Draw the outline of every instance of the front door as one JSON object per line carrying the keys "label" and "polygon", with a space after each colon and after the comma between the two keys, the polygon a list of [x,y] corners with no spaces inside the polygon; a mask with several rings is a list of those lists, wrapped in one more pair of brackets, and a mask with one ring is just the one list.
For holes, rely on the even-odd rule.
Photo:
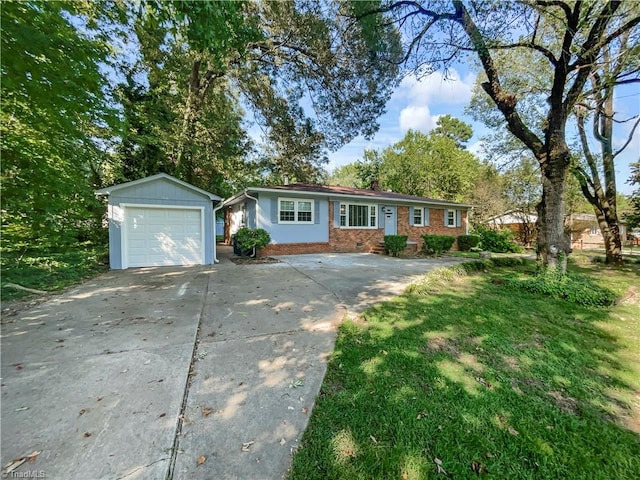
{"label": "front door", "polygon": [[396,235],[397,233],[396,206],[384,206],[383,209],[385,217],[385,235]]}

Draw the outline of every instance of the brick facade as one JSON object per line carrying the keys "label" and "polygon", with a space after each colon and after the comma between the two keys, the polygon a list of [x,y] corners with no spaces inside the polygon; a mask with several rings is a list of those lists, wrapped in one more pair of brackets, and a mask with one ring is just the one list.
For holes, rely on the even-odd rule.
{"label": "brick facade", "polygon": [[[333,211],[334,212],[333,202],[329,202],[329,219],[328,223],[329,235],[329,243],[311,243],[269,244],[261,251],[261,255],[279,255],[336,252],[343,253],[369,252],[379,246],[384,238],[384,228],[366,229],[334,227]],[[462,211],[462,226],[454,228],[444,226],[444,209],[430,209],[430,225],[422,227],[410,226],[409,221],[409,206],[397,206],[397,231],[399,235],[408,235],[408,242],[413,242],[417,245],[410,247],[413,251],[422,249],[423,240],[420,235],[429,234],[448,235],[456,237],[466,233],[467,211]],[[452,248],[457,250],[457,242]]]}
{"label": "brick facade", "polygon": [[300,254],[323,253],[328,253],[332,251],[329,243],[323,242],[316,243],[303,243],[281,244],[269,244],[264,248],[260,250],[260,255],[291,255]]}
{"label": "brick facade", "polygon": [[[466,234],[467,216],[467,212],[462,210],[461,219],[461,226],[453,228],[445,226],[444,219],[445,209],[440,209],[430,208],[429,215],[429,226],[413,226],[409,224],[409,206],[398,206],[397,210],[398,226],[397,230],[399,235],[408,235],[408,242],[416,242],[421,249],[423,242],[422,235],[447,235],[455,237]],[[452,250],[457,250],[457,241],[452,248]]]}
{"label": "brick facade", "polygon": [[335,227],[332,215],[334,211],[333,202],[330,202],[329,213],[330,211],[329,228],[329,243],[333,252],[349,253],[360,252],[368,252],[379,245],[384,237],[384,228],[343,228]]}

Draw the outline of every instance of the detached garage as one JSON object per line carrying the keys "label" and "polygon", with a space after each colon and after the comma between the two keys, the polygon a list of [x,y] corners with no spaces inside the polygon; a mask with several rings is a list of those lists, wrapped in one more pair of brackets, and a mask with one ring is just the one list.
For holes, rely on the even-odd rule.
{"label": "detached garage", "polygon": [[98,190],[95,194],[108,196],[109,241],[110,265],[112,269],[123,269],[134,267],[192,265],[211,264],[215,261],[215,207],[221,205],[221,198],[164,173]]}

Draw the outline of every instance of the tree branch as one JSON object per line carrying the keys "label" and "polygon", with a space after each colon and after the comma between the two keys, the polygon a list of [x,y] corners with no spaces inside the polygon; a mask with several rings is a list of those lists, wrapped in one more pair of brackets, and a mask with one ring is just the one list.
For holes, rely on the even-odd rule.
{"label": "tree branch", "polygon": [[630,133],[626,141],[622,147],[612,154],[614,158],[619,154],[626,149],[626,148],[631,142],[633,138],[635,131],[640,123],[640,115],[638,115]]}
{"label": "tree branch", "polygon": [[576,103],[593,68],[597,53],[599,50],[598,45],[601,45],[598,39],[601,37],[611,17],[620,6],[620,0],[607,2],[595,22],[583,46],[582,51],[574,65],[578,72],[574,81],[568,92],[564,104],[566,112]]}
{"label": "tree branch", "polygon": [[489,48],[492,50],[500,50],[516,48],[527,48],[535,50],[539,52],[548,59],[551,64],[556,68],[558,61],[555,57],[552,52],[540,45],[535,44],[532,42],[519,42],[517,43],[502,45],[493,45]]}
{"label": "tree branch", "polygon": [[482,84],[482,87],[492,99],[505,118],[510,131],[530,149],[541,163],[544,161],[544,145],[540,140],[525,124],[515,109],[517,102],[515,95],[505,91],[501,85],[499,75],[487,45],[481,33],[466,9],[461,0],[452,0],[456,13],[455,21],[461,25],[473,44],[484,68],[488,81]]}

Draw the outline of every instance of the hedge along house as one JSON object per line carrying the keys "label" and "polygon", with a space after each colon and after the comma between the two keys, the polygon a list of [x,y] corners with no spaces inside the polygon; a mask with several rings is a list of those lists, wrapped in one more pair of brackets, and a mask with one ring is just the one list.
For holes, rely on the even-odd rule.
{"label": "hedge along house", "polygon": [[215,213],[221,206],[221,197],[205,191],[164,173],[98,190],[95,195],[108,196],[109,244],[110,266],[114,269],[123,269],[135,267],[212,264],[216,260]]}
{"label": "hedge along house", "polygon": [[228,236],[234,234],[240,227],[263,228],[271,234],[271,243],[261,251],[266,255],[336,252],[368,252],[379,251],[385,235],[408,235],[409,248],[416,249],[422,245],[422,235],[435,234],[456,236],[468,233],[468,212],[471,206],[462,204],[372,189],[368,190],[345,187],[304,184],[293,184],[273,187],[251,187],[225,201],[223,205]]}

